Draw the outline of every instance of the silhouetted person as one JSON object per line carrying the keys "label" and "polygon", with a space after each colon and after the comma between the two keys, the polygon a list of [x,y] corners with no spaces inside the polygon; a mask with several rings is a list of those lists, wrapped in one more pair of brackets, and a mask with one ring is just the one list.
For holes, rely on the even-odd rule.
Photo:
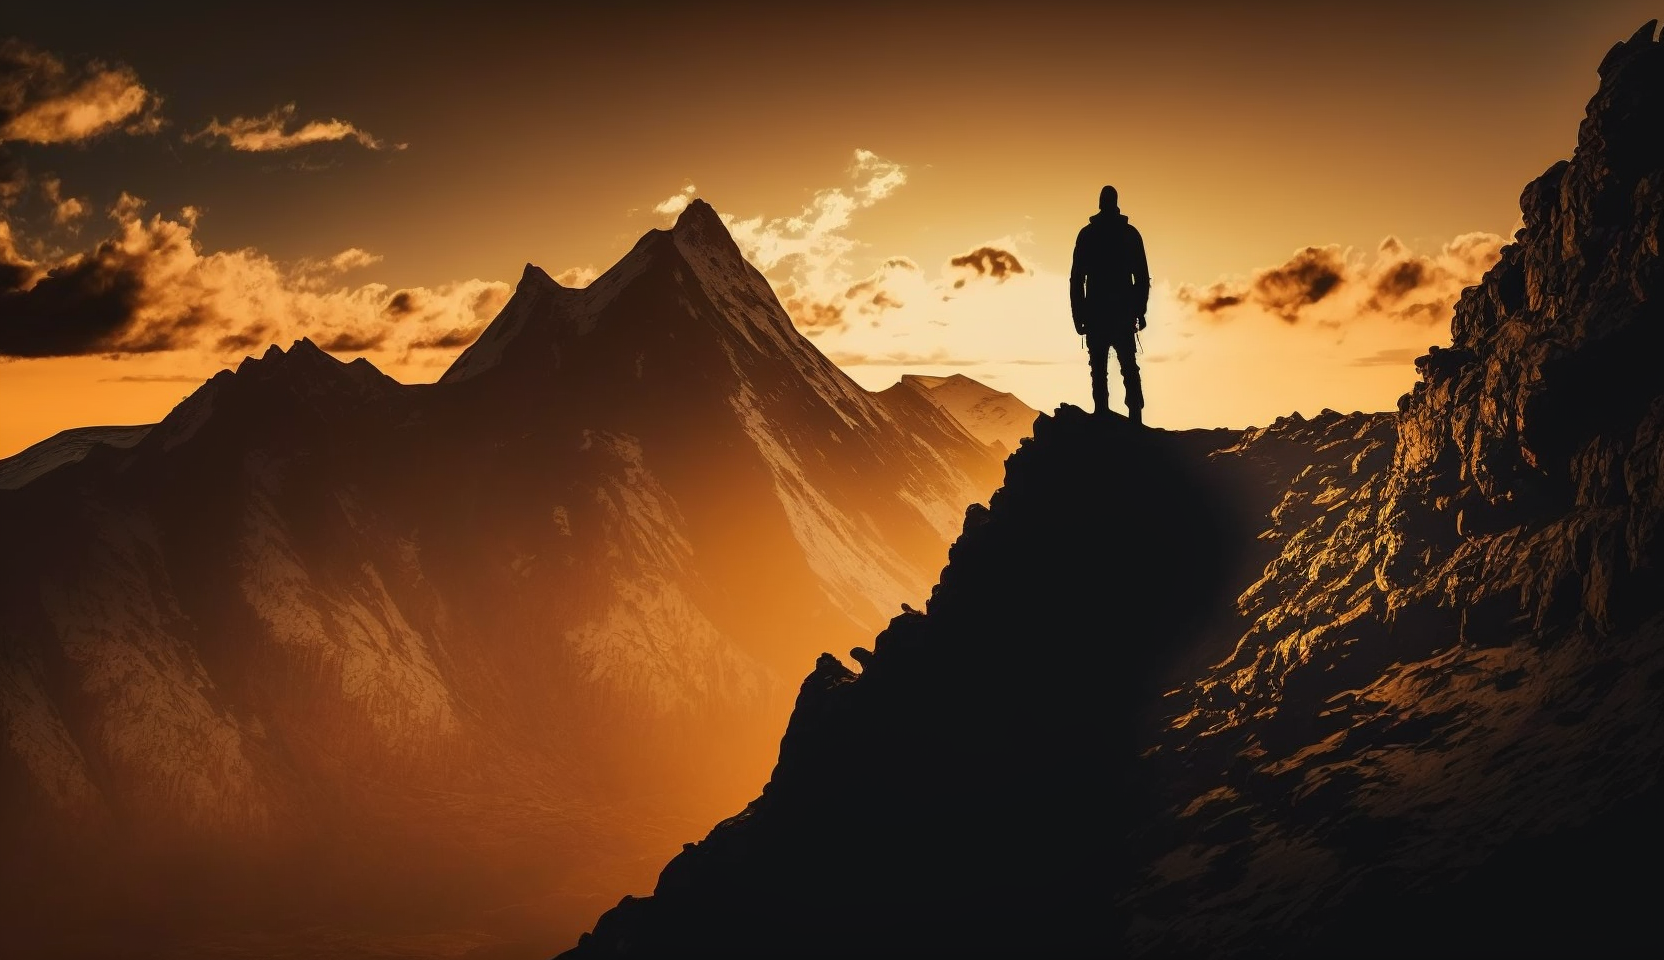
{"label": "silhouetted person", "polygon": [[1142,236],[1119,210],[1117,190],[1112,186],[1104,186],[1100,194],[1100,209],[1079,232],[1074,249],[1070,281],[1071,307],[1076,332],[1086,335],[1095,415],[1108,409],[1107,354],[1112,346],[1117,355],[1124,385],[1129,418],[1136,424],[1141,424],[1144,401],[1136,358],[1136,333],[1144,328],[1151,282]]}

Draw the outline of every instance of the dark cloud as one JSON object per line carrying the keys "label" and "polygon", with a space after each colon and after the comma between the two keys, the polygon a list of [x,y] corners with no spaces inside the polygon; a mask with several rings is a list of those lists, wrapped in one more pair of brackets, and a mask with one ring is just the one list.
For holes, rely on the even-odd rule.
{"label": "dark cloud", "polygon": [[396,319],[404,317],[417,312],[416,295],[412,290],[400,290],[391,297],[383,309],[384,313]]}
{"label": "dark cloud", "polygon": [[41,357],[74,355],[119,349],[123,352],[150,352],[170,347],[166,335],[141,336],[119,347],[138,303],[142,284],[139,278],[112,255],[108,245],[102,245],[90,257],[52,269],[25,288],[30,273],[17,264],[0,265],[0,281],[10,285],[0,295],[0,355],[19,357]]}
{"label": "dark cloud", "polygon": [[353,247],[331,257],[283,265],[251,249],[203,254],[194,235],[197,213],[188,207],[175,218],[141,216],[142,202],[125,195],[110,212],[117,230],[88,250],[38,264],[21,253],[9,222],[0,218],[0,356],[37,357],[94,354],[116,355],[194,349],[243,354],[271,342],[308,336],[325,349],[356,353],[371,350],[395,351],[460,346],[476,336],[509,298],[507,283],[473,280],[431,288],[406,288],[389,294],[385,285],[339,286],[340,275],[376,262],[376,256]]}
{"label": "dark cloud", "polygon": [[389,335],[386,329],[354,330],[339,331],[316,342],[320,349],[330,352],[358,353],[382,347]]}
{"label": "dark cloud", "polygon": [[[1240,305],[1245,302],[1245,298],[1242,294],[1228,292],[1223,285],[1217,284],[1207,291],[1189,300],[1198,310],[1208,313],[1215,313],[1228,308]],[[1186,299],[1187,295],[1186,291],[1181,290],[1181,299]]]}
{"label": "dark cloud", "polygon": [[1299,251],[1285,264],[1262,271],[1256,275],[1250,289],[1250,296],[1263,307],[1286,322],[1297,322],[1303,310],[1327,298],[1346,282],[1346,261],[1337,246],[1307,247]]}
{"label": "dark cloud", "polygon": [[1177,297],[1199,313],[1225,318],[1241,308],[1254,308],[1292,324],[1306,320],[1321,303],[1325,324],[1347,322],[1370,316],[1429,323],[1446,322],[1462,288],[1476,282],[1498,257],[1503,238],[1490,234],[1463,234],[1432,255],[1416,254],[1394,237],[1384,239],[1371,258],[1332,246],[1302,248],[1283,264],[1257,271],[1246,281],[1222,281],[1205,288],[1179,287]]}
{"label": "dark cloud", "polygon": [[483,322],[463,327],[458,327],[429,336],[416,338],[409,345],[414,349],[446,349],[466,347],[478,339],[487,324]]}
{"label": "dark cloud", "polygon": [[1374,297],[1372,302],[1386,301],[1390,302],[1400,300],[1412,291],[1424,285],[1428,279],[1429,267],[1424,261],[1411,259],[1399,262],[1386,270],[1378,277],[1374,286]]}
{"label": "dark cloud", "polygon": [[246,353],[262,347],[275,340],[264,327],[258,327],[250,330],[222,335],[214,342],[215,349],[223,353]]}
{"label": "dark cloud", "polygon": [[[1011,275],[1026,273],[1025,269],[1016,256],[1009,251],[990,246],[981,246],[969,252],[950,259],[949,266],[971,270],[978,277],[987,276],[1001,283]],[[954,282],[954,288],[962,288],[966,282],[963,278]]]}
{"label": "dark cloud", "polygon": [[0,42],[0,141],[18,141],[45,144],[81,141],[119,129],[131,133],[149,133],[161,128],[160,99],[144,87],[130,68],[93,60],[71,65],[55,55],[13,38]]}

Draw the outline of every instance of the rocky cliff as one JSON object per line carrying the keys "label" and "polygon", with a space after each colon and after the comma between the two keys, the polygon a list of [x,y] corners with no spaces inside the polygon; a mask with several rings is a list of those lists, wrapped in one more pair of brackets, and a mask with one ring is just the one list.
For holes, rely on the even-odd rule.
{"label": "rocky cliff", "polygon": [[1659,248],[1664,182],[1664,52],[1651,22],[1607,55],[1574,152],[1523,191],[1523,230],[1457,308],[1450,346],[1418,361],[1421,378],[1395,412],[1291,418],[1239,434],[1143,432],[1066,407],[1036,423],[987,508],[972,507],[926,610],[894,617],[853,674],[826,656],[804,683],[771,780],[757,799],[666,865],[653,896],[620,902],[565,957],[947,955],[1314,956],[1422,953],[1612,955],[1651,939],[1664,833],[1657,824],[1664,745],[1664,607],[1660,520],[1664,504],[1664,263]]}

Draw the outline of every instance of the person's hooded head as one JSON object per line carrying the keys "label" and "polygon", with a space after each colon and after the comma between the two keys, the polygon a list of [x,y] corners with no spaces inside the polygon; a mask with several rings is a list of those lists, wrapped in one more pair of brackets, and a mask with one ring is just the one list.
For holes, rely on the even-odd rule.
{"label": "person's hooded head", "polygon": [[1101,190],[1099,205],[1101,211],[1111,213],[1118,212],[1118,193],[1115,187],[1106,184]]}

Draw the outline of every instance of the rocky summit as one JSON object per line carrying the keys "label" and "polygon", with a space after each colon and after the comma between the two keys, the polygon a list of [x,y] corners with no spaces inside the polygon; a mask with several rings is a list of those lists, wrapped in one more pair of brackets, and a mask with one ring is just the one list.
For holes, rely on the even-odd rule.
{"label": "rocky summit", "polygon": [[771,779],[754,801],[668,863],[652,896],[625,899],[562,957],[1046,956],[1623,955],[1654,939],[1664,759],[1664,269],[1659,243],[1664,201],[1664,52],[1651,22],[1607,55],[1573,154],[1526,187],[1516,241],[1457,305],[1450,349],[1430,351],[1397,411],[1292,417],[1249,431],[1144,431],[1064,407],[1036,422],[987,507],[972,506],[928,605],[896,615],[851,671],[826,655],[804,682]]}

